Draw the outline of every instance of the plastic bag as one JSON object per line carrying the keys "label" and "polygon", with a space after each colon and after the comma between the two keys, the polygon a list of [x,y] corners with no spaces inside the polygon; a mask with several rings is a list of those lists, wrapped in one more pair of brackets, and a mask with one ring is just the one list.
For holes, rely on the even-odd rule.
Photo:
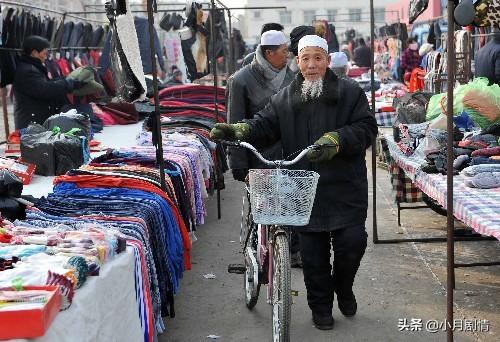
{"label": "plastic bag", "polygon": [[10,171],[5,169],[0,171],[0,196],[5,197],[21,197],[22,192],[23,188],[23,184],[21,179]]}
{"label": "plastic bag", "polygon": [[421,92],[414,92],[406,95],[400,98],[395,98],[393,102],[394,107],[396,112],[396,119],[394,125],[395,126],[399,125],[399,123],[406,124],[415,124],[424,122],[426,117],[426,108],[432,95],[431,93]]}
{"label": "plastic bag", "polygon": [[56,139],[54,143],[54,149],[56,160],[56,166],[55,175],[63,175],[68,171],[79,167],[84,164],[84,159],[82,145],[82,141],[80,138],[73,135],[65,134],[58,134]]}
{"label": "plastic bag", "polygon": [[[488,79],[480,77],[466,84],[455,87],[454,92],[453,111],[454,115],[459,115],[465,110],[474,122],[481,127],[487,126],[487,121],[489,124],[500,121],[498,114],[500,111],[500,86],[497,84],[488,85]],[[447,114],[447,97],[445,93],[432,96],[427,107],[426,120],[428,121],[434,119],[442,113]],[[493,117],[496,112],[496,119]]]}
{"label": "plastic bag", "polygon": [[[51,131],[45,131],[40,133],[28,134],[23,134],[21,138],[21,155],[23,160],[36,165],[36,173],[40,175],[47,176],[61,175],[72,169],[77,168],[84,163],[84,159],[85,137],[79,138],[74,134],[80,129],[73,129],[63,134],[58,126]],[[39,127],[33,127],[27,132],[35,132],[39,131]]]}
{"label": "plastic bag", "polygon": [[74,128],[78,128],[81,130],[76,134],[79,136],[85,136],[88,142],[92,137],[91,122],[89,116],[84,113],[78,113],[74,108],[65,113],[61,113],[50,117],[44,122],[44,126],[47,130],[51,130],[56,127],[59,127],[62,132],[67,132]]}
{"label": "plastic bag", "polygon": [[39,133],[33,130],[35,132],[30,135],[30,127],[27,128],[28,133],[24,133],[21,137],[21,157],[23,161],[36,165],[35,173],[44,176],[51,176],[55,175],[56,163],[55,159],[53,134],[51,131],[47,131]]}

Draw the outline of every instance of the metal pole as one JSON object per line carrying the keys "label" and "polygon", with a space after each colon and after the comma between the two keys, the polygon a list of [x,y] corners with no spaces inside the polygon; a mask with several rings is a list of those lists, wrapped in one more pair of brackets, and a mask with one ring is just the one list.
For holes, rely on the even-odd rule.
{"label": "metal pole", "polygon": [[229,61],[228,76],[232,75],[235,69],[234,52],[233,38],[232,31],[231,10],[227,9],[229,10],[227,10],[229,23],[228,22],[229,32]]}
{"label": "metal pole", "polygon": [[4,122],[5,134],[5,138],[7,141],[10,133],[10,131],[8,117],[7,98],[7,88],[6,87],[2,88],[1,87],[1,91],[2,105]]}
{"label": "metal pole", "polygon": [[[211,60],[211,70],[213,74],[213,81],[215,112],[216,116],[215,123],[218,123],[219,116],[218,107],[218,80],[216,60],[215,51],[215,10],[216,12],[215,0],[211,0],[210,17],[210,36],[212,49]],[[221,196],[219,184],[220,179],[217,179],[217,203],[218,219],[221,219]]]}
{"label": "metal pole", "polygon": [[446,328],[447,332],[447,342],[453,342],[454,338],[453,333],[453,329],[449,326],[453,322],[454,314],[453,310],[454,288],[454,283],[455,279],[454,272],[454,241],[453,237],[454,233],[453,196],[453,116],[454,112],[453,107],[453,92],[455,69],[456,60],[454,54],[454,17],[453,13],[454,5],[454,1],[448,0],[447,12],[448,22],[448,29],[447,58],[448,62],[447,69],[447,150],[447,239],[448,237],[447,246],[447,324]]}
{"label": "metal pole", "polygon": [[163,146],[161,130],[160,109],[158,87],[158,77],[156,55],[154,39],[154,22],[153,5],[152,0],[147,0],[147,8],[149,27],[150,54],[152,66],[153,82],[154,101],[155,107],[153,114],[156,122],[156,132],[158,139],[158,144],[156,153],[157,157],[157,162],[159,169],[160,173],[160,177],[161,187],[163,191],[167,191],[165,180],[164,162],[163,155]]}
{"label": "metal pole", "polygon": [[[372,142],[372,151],[371,155],[372,159],[372,211],[373,215],[372,219],[373,231],[373,242],[376,243],[378,242],[377,215],[377,211],[376,184],[377,181],[376,176],[376,170],[377,166],[376,159],[376,135]],[[375,117],[375,93],[374,56],[374,41],[375,35],[374,31],[375,27],[374,10],[374,5],[373,0],[370,0],[370,26],[371,64],[371,111],[373,116]]]}

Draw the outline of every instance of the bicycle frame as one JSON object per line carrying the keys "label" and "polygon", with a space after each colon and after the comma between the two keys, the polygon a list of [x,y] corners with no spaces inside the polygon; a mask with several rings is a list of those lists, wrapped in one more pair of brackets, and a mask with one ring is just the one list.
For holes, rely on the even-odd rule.
{"label": "bicycle frame", "polygon": [[[256,263],[258,266],[258,274],[255,275],[261,284],[267,285],[267,303],[272,305],[272,289],[273,285],[272,281],[274,272],[273,267],[273,263],[269,261],[273,259],[273,247],[276,236],[280,234],[286,235],[288,240],[288,232],[281,226],[270,225],[252,224],[252,227],[246,231],[246,237],[240,236],[240,242],[244,238],[243,251],[248,248],[252,248],[247,244],[251,243],[250,239],[253,233],[257,233],[257,254]],[[242,211],[242,225],[244,224],[243,220],[246,220],[244,209]],[[244,187],[246,191],[245,196],[249,197],[249,191],[248,187]],[[250,202],[248,202],[249,208],[249,212],[251,212]],[[251,253],[246,253],[246,255],[251,255]],[[243,228],[240,232],[243,233]]]}
{"label": "bicycle frame", "polygon": [[[251,309],[256,305],[261,284],[267,285],[267,303],[272,306],[273,326],[273,341],[289,342],[291,309],[292,300],[290,284],[291,280],[289,242],[288,230],[285,226],[271,223],[288,224],[289,221],[271,220],[263,220],[261,210],[256,221],[272,224],[255,224],[250,198],[254,199],[247,184],[245,188],[246,192],[243,198],[242,219],[240,234],[240,241],[243,251],[245,263],[243,267],[246,306]],[[250,144],[243,142],[236,143],[229,142],[228,145],[243,147],[252,151],[264,164],[278,169],[298,163],[309,151],[321,148],[320,146],[314,145],[305,148],[291,161],[283,160],[271,161],[267,160]],[[255,186],[255,178],[250,178],[250,182]],[[249,205],[245,208],[245,196]],[[235,269],[242,270],[239,266]],[[256,175],[252,173],[251,177]]]}

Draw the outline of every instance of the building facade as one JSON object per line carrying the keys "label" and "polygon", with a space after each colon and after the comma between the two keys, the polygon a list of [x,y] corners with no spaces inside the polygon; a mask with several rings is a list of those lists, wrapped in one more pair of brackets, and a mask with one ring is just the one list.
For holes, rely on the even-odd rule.
{"label": "building facade", "polygon": [[[347,1],[343,0],[247,0],[246,7],[266,7],[285,6],[286,9],[260,9],[245,10],[245,32],[245,40],[251,44],[257,43],[259,40],[261,28],[264,23],[273,22],[281,23],[285,28],[285,33],[288,35],[293,28],[300,25],[311,25],[315,19],[324,19],[334,24],[338,35],[350,29],[355,29],[361,36],[368,36],[370,32],[369,0],[351,0]],[[385,12],[386,4],[393,2],[395,0],[374,0],[375,14],[375,20],[379,25],[383,25],[386,20]],[[343,40],[340,36],[338,40]]]}

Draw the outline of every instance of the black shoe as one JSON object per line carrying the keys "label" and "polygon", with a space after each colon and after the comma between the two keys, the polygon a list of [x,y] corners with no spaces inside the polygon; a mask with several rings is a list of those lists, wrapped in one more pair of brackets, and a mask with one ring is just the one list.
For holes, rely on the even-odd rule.
{"label": "black shoe", "polygon": [[300,252],[296,252],[291,254],[291,267],[294,268],[301,268],[303,267],[302,263],[301,256]]}
{"label": "black shoe", "polygon": [[352,296],[345,297],[343,298],[338,296],[337,298],[338,304],[339,309],[343,315],[347,317],[351,317],[355,315],[357,311],[357,303],[354,294],[350,295]]}
{"label": "black shoe", "polygon": [[334,320],[331,314],[330,315],[318,314],[313,312],[312,317],[314,325],[317,329],[322,330],[332,330],[334,326]]}

